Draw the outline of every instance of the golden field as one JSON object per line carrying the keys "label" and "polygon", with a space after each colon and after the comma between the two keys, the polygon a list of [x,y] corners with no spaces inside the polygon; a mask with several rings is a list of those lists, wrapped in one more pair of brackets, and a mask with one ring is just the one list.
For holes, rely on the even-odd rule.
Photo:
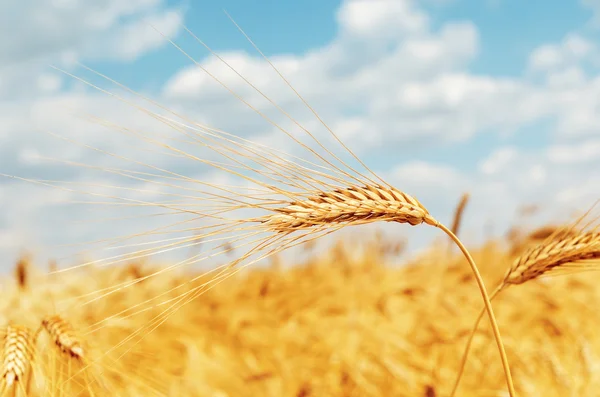
{"label": "golden field", "polygon": [[[35,332],[46,315],[58,314],[71,323],[85,353],[81,359],[59,351],[48,333],[41,329],[32,351],[33,371],[29,383],[25,378],[16,380],[17,387],[6,393],[37,396],[291,396],[449,396],[469,332],[483,305],[471,272],[463,256],[455,249],[451,252],[447,241],[438,241],[419,257],[404,261],[400,255],[404,245],[375,237],[361,243],[363,249],[349,249],[358,245],[340,242],[326,253],[290,267],[275,258],[265,266],[249,268],[183,305],[176,298],[207,280],[194,274],[168,272],[151,277],[158,267],[136,262],[121,268],[88,268],[55,274],[32,265],[26,257],[16,266],[14,277],[4,279],[3,323],[23,325]],[[600,314],[596,309],[600,303],[599,274],[588,272],[534,280],[506,289],[493,302],[519,396],[596,396],[600,387],[597,368],[600,363]],[[506,383],[487,317],[483,318],[458,392],[460,396],[507,396]],[[500,282],[514,259],[530,242],[530,237],[512,237],[511,241],[491,241],[480,247],[469,247],[490,290]],[[178,310],[163,316],[174,302]]]}

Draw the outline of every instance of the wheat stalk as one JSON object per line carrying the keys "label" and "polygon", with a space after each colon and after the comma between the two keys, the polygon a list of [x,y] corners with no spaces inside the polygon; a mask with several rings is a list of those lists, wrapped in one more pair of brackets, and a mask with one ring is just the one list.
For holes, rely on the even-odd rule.
{"label": "wheat stalk", "polygon": [[[546,274],[555,273],[565,270],[578,271],[584,271],[600,265],[600,234],[595,226],[589,230],[584,226],[578,229],[574,228],[579,224],[587,214],[577,220],[571,228],[557,228],[551,233],[546,238],[542,243],[530,248],[513,262],[502,281],[489,297],[491,301],[502,291],[511,285],[519,285],[538,278]],[[459,371],[451,395],[453,397],[457,391],[466,363],[475,333],[484,313],[483,309],[476,320],[472,331],[467,342],[459,367]]]}
{"label": "wheat stalk", "polygon": [[[33,335],[28,328],[20,325],[8,325],[5,330],[3,359],[2,362],[2,376],[4,384],[3,386],[4,390],[16,387],[17,383],[25,378],[32,367],[35,351]],[[28,378],[27,387],[28,389],[30,377]]]}
{"label": "wheat stalk", "polygon": [[81,341],[75,333],[74,329],[71,324],[59,315],[52,315],[44,318],[41,323],[42,327],[46,330],[57,347],[63,352],[77,359],[83,359],[84,353]]}

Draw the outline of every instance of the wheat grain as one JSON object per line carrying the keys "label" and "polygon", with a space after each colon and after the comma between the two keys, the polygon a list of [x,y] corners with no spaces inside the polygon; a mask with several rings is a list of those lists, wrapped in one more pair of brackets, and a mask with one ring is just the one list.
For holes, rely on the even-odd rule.
{"label": "wheat grain", "polygon": [[46,316],[42,321],[42,326],[48,333],[58,348],[63,352],[68,354],[72,357],[79,359],[83,359],[84,353],[81,341],[75,333],[74,329],[71,324],[59,315]]}
{"label": "wheat grain", "polygon": [[8,325],[5,330],[4,347],[2,369],[2,377],[4,381],[4,388],[10,388],[16,385],[16,383],[24,379],[31,367],[34,356],[34,342],[31,331],[26,327],[18,325]]}

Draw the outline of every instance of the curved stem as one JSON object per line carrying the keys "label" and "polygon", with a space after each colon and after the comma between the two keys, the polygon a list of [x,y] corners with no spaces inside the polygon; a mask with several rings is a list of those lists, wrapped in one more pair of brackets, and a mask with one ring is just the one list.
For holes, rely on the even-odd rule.
{"label": "curved stem", "polygon": [[506,378],[507,385],[510,397],[516,397],[516,393],[515,391],[508,361],[498,326],[484,282],[476,265],[472,257],[466,248],[454,233],[442,224],[439,222],[436,226],[445,232],[454,242],[463,253],[470,265],[483,298],[486,310],[488,314],[496,342],[500,355]]}
{"label": "curved stem", "polygon": [[[476,332],[480,322],[484,315],[486,311],[485,306],[480,312],[476,320],[472,330],[470,334],[462,356],[456,380],[451,393],[449,397],[454,397],[458,388],[461,379],[465,368],[469,352]],[[489,298],[491,302],[503,288],[503,283],[492,292]]]}

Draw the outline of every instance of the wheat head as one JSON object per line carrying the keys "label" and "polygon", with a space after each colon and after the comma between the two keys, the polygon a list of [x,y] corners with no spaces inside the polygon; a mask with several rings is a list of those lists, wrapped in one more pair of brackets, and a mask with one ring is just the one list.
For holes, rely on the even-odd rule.
{"label": "wheat head", "polygon": [[31,270],[31,259],[29,255],[23,255],[18,261],[14,269],[14,274],[17,286],[18,286],[19,290],[23,291],[28,289]]}
{"label": "wheat head", "polygon": [[464,193],[461,198],[455,210],[452,224],[451,229],[454,234],[457,236],[461,225],[464,212],[470,198],[470,193]]}
{"label": "wheat head", "polygon": [[2,377],[4,381],[4,387],[8,388],[12,387],[26,376],[31,367],[35,353],[33,333],[26,327],[18,325],[8,325],[5,330],[4,347],[2,367]]}
{"label": "wheat head", "polygon": [[381,221],[407,223],[414,226],[424,223],[434,226],[439,224],[418,200],[392,187],[367,185],[362,187],[353,186],[328,192],[322,192],[306,199],[292,202],[287,206],[275,209],[273,213],[262,218],[261,222],[273,231],[280,232],[288,232],[308,229],[320,225],[340,223],[349,223],[354,224]]}
{"label": "wheat head", "polygon": [[84,353],[81,341],[75,333],[74,329],[71,324],[59,315],[46,316],[42,321],[42,326],[48,333],[58,348],[63,352],[68,354],[72,357],[79,359],[83,359]]}
{"label": "wheat head", "polygon": [[579,233],[574,235],[570,233],[562,233],[557,237],[530,249],[514,261],[505,278],[502,284],[521,284],[534,279],[546,273],[567,267],[580,266],[600,263],[600,232],[595,231]]}

